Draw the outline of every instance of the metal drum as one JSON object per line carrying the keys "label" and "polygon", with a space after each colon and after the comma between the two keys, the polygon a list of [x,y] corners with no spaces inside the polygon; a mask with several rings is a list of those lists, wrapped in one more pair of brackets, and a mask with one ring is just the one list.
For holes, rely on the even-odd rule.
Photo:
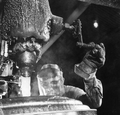
{"label": "metal drum", "polygon": [[87,105],[83,105],[81,101],[73,100],[75,99],[70,99],[66,97],[50,96],[40,96],[36,97],[20,97],[16,98],[2,99],[0,103],[0,115],[95,115],[97,114],[96,109],[90,109]]}

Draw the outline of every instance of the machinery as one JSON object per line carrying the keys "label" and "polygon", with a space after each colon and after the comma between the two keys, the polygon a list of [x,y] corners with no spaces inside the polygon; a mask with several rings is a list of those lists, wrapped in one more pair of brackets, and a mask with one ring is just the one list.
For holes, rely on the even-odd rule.
{"label": "machinery", "polygon": [[81,25],[80,26],[80,21],[76,21],[73,25],[66,24],[68,23],[63,24],[63,21],[61,17],[56,16],[51,13],[48,0],[39,0],[35,1],[31,0],[9,0],[5,1],[4,6],[1,22],[1,31],[0,29],[1,37],[1,74],[0,83],[4,85],[1,85],[1,89],[4,89],[3,93],[1,90],[1,98],[5,96],[7,98],[14,97],[18,97],[31,96],[32,92],[32,81],[34,78],[36,74],[35,69],[36,65],[40,59],[42,54],[41,53],[42,48],[45,44],[51,40],[51,35],[54,35],[61,32],[63,30],[70,30],[74,32],[74,35],[80,35],[81,33],[79,32]]}
{"label": "machinery", "polygon": [[[1,15],[0,34],[1,41],[0,62],[0,99],[1,97],[0,106],[0,115],[29,114],[56,114],[55,111],[58,111],[58,113],[66,113],[78,111],[74,114],[79,115],[87,115],[85,114],[95,115],[97,110],[92,110],[87,106],[81,104],[83,103],[73,100],[79,105],[74,104],[70,99],[62,98],[58,98],[54,97],[50,102],[51,97],[31,97],[32,91],[32,78],[36,75],[35,68],[37,63],[41,57],[41,50],[44,45],[49,41],[52,34],[58,33],[62,30],[68,29],[77,32],[78,36],[82,34],[79,33],[80,22],[78,22],[72,26],[63,24],[60,17],[54,16],[51,12],[48,0],[6,0],[2,1],[4,5],[3,10]],[[104,5],[111,6],[110,4],[105,4],[106,2],[104,1],[84,0],[84,2],[87,2]],[[107,1],[114,7],[118,7],[119,5],[117,0],[115,2]],[[89,47],[82,43],[82,38],[78,45],[84,46]],[[57,27],[57,31],[55,33],[53,29],[55,25]],[[77,110],[73,109],[76,106]],[[82,108],[80,113],[80,108],[77,107]],[[58,21],[57,23],[53,21]]]}

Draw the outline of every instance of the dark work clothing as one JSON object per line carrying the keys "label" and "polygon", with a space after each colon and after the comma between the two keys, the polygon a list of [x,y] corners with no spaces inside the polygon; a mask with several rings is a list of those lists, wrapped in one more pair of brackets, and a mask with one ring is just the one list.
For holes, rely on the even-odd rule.
{"label": "dark work clothing", "polygon": [[101,80],[99,80],[95,77],[92,78],[88,81],[84,81],[85,87],[85,91],[79,88],[72,86],[64,86],[65,90],[64,94],[62,95],[64,96],[75,99],[82,101],[83,104],[87,105],[91,108],[96,108],[100,106],[101,106],[102,98],[103,97],[102,94],[103,94],[102,89],[102,85],[100,81]]}

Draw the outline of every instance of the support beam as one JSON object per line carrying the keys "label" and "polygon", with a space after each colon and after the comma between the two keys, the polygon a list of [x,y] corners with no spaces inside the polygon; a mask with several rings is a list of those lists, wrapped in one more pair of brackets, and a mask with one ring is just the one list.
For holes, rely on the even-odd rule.
{"label": "support beam", "polygon": [[79,1],[91,3],[99,5],[111,7],[115,8],[120,9],[120,0],[79,0]]}

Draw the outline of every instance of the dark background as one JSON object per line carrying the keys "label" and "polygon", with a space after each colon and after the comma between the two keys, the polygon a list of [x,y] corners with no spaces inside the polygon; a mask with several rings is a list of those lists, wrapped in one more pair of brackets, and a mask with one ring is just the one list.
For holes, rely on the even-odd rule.
{"label": "dark background", "polygon": [[[103,84],[104,92],[104,96],[102,105],[98,110],[98,115],[118,115],[120,112],[120,60],[120,9],[104,6],[92,4],[88,6],[88,8],[82,13],[83,14],[79,17],[82,23],[82,33],[83,39],[85,43],[93,42],[98,43],[103,42],[106,48],[106,60],[105,64],[102,68],[97,71],[97,78],[101,80]],[[76,86],[84,89],[84,87],[82,79],[74,73],[74,64],[81,62],[86,50],[77,46],[76,47],[76,42],[79,40],[75,38],[74,39],[71,33],[66,31],[43,55],[42,58],[39,62],[39,66],[45,63],[55,63],[59,65],[62,69],[64,73],[65,80],[65,84],[70,85]],[[65,21],[67,18],[74,10],[78,5],[78,4],[77,0],[49,0],[52,13],[56,15],[63,17]],[[98,28],[94,28],[93,23],[96,19],[97,20],[99,25]],[[79,2],[80,5],[83,2]]]}

